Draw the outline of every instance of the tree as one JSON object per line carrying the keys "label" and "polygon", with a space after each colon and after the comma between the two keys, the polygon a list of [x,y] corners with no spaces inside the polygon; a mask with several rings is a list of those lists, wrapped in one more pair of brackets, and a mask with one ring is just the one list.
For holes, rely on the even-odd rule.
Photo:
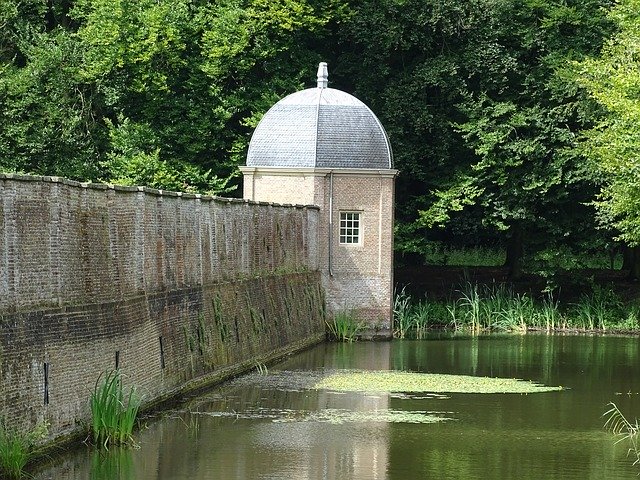
{"label": "tree", "polygon": [[49,2],[45,0],[7,0],[0,5],[0,126],[0,170],[59,175],[77,179],[127,183],[144,183],[158,188],[228,193],[237,186],[237,164],[243,161],[250,133],[266,109],[278,99],[302,86],[302,78],[311,80],[323,47],[327,26],[341,16],[343,1],[287,0],[229,0],[205,3],[198,0],[82,0]]}
{"label": "tree", "polygon": [[39,174],[60,175],[83,179],[96,178],[98,171],[97,145],[101,142],[95,128],[91,88],[80,80],[78,75],[82,53],[71,32],[64,26],[69,22],[63,2],[56,3],[56,7],[51,6],[44,0],[18,2],[7,0],[0,8],[0,77],[0,168],[5,171],[19,171]]}
{"label": "tree", "polygon": [[600,181],[601,189],[595,204],[601,226],[617,231],[618,238],[630,246],[633,256],[630,272],[631,278],[640,279],[640,74],[640,0],[620,0],[610,12],[608,17],[618,25],[618,30],[603,47],[599,56],[585,60],[577,65],[577,82],[586,88],[591,96],[605,109],[605,113],[598,124],[586,132],[580,151],[591,160],[590,164]]}
{"label": "tree", "polygon": [[[534,251],[552,242],[567,242],[587,225],[590,237],[596,237],[590,225],[590,212],[583,206],[595,192],[590,178],[574,148],[577,133],[591,122],[593,108],[588,99],[561,75],[563,65],[569,60],[579,58],[598,49],[609,28],[601,9],[609,2],[597,0],[582,2],[550,2],[510,0],[492,3],[492,21],[483,24],[483,49],[495,53],[490,63],[498,74],[476,83],[470,81],[466,98],[457,105],[464,118],[455,127],[474,154],[458,159],[443,187],[435,189],[435,202],[421,213],[421,221],[428,225],[447,225],[457,212],[473,206],[482,209],[482,222],[507,236],[507,261],[512,277],[520,275],[525,240]],[[471,64],[466,66],[472,77],[475,73]]]}

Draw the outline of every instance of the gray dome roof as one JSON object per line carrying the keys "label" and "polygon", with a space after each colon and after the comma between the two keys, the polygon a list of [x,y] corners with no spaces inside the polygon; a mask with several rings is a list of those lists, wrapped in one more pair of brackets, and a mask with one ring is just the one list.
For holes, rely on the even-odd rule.
{"label": "gray dome roof", "polygon": [[291,94],[278,102],[268,110],[256,128],[250,142],[247,158],[247,166],[284,167],[350,168],[387,169],[393,168],[391,147],[385,131],[378,119],[365,104],[351,95],[336,89],[326,88],[326,65],[323,84],[319,76],[318,87],[308,89]]}

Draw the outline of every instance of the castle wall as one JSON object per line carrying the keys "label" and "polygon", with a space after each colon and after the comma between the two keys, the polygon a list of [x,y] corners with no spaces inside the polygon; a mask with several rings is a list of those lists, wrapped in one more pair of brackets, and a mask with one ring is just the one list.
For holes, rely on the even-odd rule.
{"label": "castle wall", "polygon": [[119,366],[127,384],[136,386],[148,405],[248,368],[260,362],[318,341],[324,336],[324,304],[319,265],[321,252],[318,244],[319,212],[316,207],[289,207],[140,188],[81,184],[56,178],[0,174],[0,416],[12,426],[28,429],[43,421],[49,423],[52,437],[77,432],[89,419],[88,399],[100,374]]}

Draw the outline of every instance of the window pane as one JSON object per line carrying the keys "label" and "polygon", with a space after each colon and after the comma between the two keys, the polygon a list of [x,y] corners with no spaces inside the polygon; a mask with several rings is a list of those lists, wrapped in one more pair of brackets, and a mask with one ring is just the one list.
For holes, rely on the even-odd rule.
{"label": "window pane", "polygon": [[340,212],[339,237],[339,244],[356,244],[360,243],[360,212]]}

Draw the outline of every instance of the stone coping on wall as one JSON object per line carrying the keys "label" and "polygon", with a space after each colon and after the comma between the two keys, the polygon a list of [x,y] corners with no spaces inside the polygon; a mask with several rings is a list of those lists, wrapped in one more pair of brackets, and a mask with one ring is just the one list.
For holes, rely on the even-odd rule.
{"label": "stone coping on wall", "polygon": [[204,194],[184,192],[178,192],[142,186],[128,186],[112,184],[87,182],[81,182],[57,176],[44,176],[10,173],[0,173],[0,180],[29,181],[34,182],[57,183],[74,187],[87,188],[98,190],[112,190],[126,192],[141,192],[152,195],[168,197],[178,197],[186,199],[198,199],[204,201],[211,201],[219,203],[229,203],[281,207],[319,210],[319,206],[313,205],[291,204],[282,204],[274,202],[256,201],[245,199],[230,198]]}

